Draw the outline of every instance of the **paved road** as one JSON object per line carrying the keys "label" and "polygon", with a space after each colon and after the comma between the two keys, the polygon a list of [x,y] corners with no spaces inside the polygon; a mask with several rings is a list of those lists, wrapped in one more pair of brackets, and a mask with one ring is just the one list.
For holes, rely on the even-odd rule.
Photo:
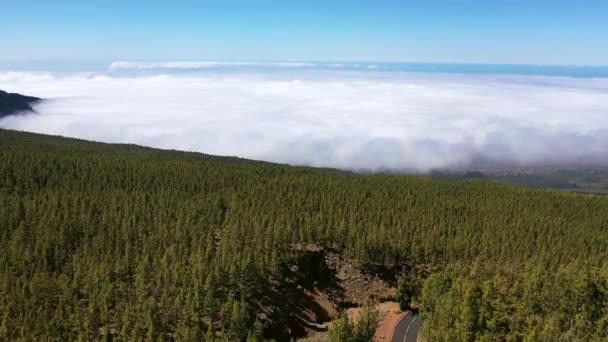
{"label": "paved road", "polygon": [[422,322],[419,317],[410,313],[406,313],[397,324],[392,338],[392,342],[416,342],[417,340],[418,332],[422,324]]}

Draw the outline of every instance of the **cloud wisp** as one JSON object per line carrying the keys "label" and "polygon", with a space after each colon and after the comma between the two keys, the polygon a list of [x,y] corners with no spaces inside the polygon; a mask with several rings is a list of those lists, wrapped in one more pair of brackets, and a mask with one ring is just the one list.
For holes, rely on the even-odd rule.
{"label": "cloud wisp", "polygon": [[162,74],[139,76],[117,76],[113,73],[91,75],[5,72],[0,74],[0,89],[53,99],[37,106],[38,115],[5,118],[0,123],[0,127],[111,142],[133,143],[156,147],[197,151],[211,154],[228,155],[292,164],[353,169],[423,172],[437,168],[466,167],[474,163],[483,163],[518,166],[565,165],[608,165],[608,79],[583,79],[559,77],[506,76],[338,71],[297,71],[292,69],[283,72]]}
{"label": "cloud wisp", "polygon": [[231,68],[244,67],[286,68],[308,68],[318,66],[314,63],[304,62],[260,62],[238,61],[166,61],[156,62],[134,61],[118,61],[110,63],[110,70],[131,69],[209,69],[223,67]]}

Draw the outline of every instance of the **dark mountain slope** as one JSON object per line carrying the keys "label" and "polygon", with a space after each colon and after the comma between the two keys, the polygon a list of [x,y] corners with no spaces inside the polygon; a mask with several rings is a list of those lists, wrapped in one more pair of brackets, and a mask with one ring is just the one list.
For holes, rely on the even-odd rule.
{"label": "dark mountain slope", "polygon": [[8,93],[4,91],[0,90],[0,118],[2,118],[11,115],[18,114],[22,112],[34,112],[32,105],[42,100],[40,98],[13,93]]}

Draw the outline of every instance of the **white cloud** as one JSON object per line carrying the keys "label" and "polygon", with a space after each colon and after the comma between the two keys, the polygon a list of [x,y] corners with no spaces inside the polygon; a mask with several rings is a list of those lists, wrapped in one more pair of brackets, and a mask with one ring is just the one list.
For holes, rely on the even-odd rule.
{"label": "white cloud", "polygon": [[0,89],[53,99],[38,106],[39,115],[6,118],[0,122],[1,127],[111,142],[126,142],[164,148],[171,148],[297,164],[355,169],[390,169],[426,171],[432,168],[465,166],[477,159],[519,165],[590,163],[608,165],[608,79],[587,79],[548,77],[419,74],[342,71],[319,71],[289,70],[252,73],[203,73],[184,75],[163,74],[133,77],[103,75],[56,75],[45,73],[0,73]]}

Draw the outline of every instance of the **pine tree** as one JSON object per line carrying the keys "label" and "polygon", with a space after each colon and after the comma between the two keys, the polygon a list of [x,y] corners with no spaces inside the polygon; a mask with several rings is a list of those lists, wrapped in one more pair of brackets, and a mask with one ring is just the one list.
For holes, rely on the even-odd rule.
{"label": "pine tree", "polygon": [[334,321],[328,333],[329,341],[332,342],[348,342],[352,341],[355,336],[354,327],[352,321],[348,317],[345,312],[341,312],[338,316]]}
{"label": "pine tree", "polygon": [[212,324],[209,324],[205,336],[204,341],[207,342],[214,342],[215,340],[215,333]]}
{"label": "pine tree", "polygon": [[379,314],[375,308],[375,303],[369,298],[365,300],[361,310],[359,318],[356,324],[354,336],[354,340],[360,342],[365,342],[372,341],[378,325],[379,321]]}

